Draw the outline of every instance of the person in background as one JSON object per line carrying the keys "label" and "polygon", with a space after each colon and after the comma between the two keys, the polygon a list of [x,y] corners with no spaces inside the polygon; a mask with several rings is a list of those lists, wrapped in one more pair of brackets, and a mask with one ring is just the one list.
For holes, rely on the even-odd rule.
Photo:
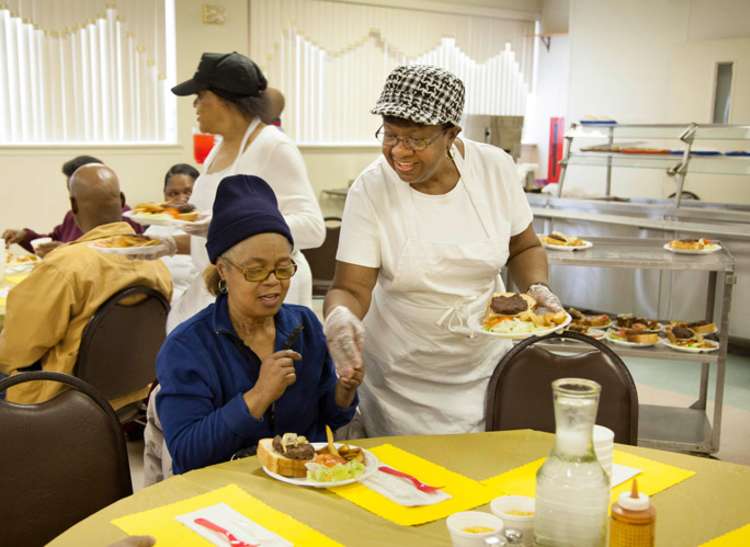
{"label": "person in background", "polygon": [[464,102],[464,83],[450,72],[430,65],[399,66],[390,73],[372,113],[382,116],[383,125],[375,134],[382,144],[382,155],[362,172],[347,195],[341,229],[334,280],[325,300],[325,331],[333,357],[339,368],[364,366],[368,373],[361,390],[361,416],[367,435],[467,433],[483,430],[485,393],[490,376],[511,343],[488,336],[474,336],[465,324],[468,317],[483,312],[493,292],[505,290],[499,273],[506,264],[516,286],[553,312],[561,311],[560,302],[547,286],[547,257],[532,226],[532,212],[517,179],[516,169],[510,156],[497,147],[458,138]]}
{"label": "person in background", "polygon": [[337,378],[320,322],[312,310],[303,306],[283,303],[297,267],[292,257],[294,242],[292,231],[279,210],[273,189],[259,177],[236,175],[222,179],[216,193],[206,247],[212,265],[203,276],[216,301],[181,324],[168,335],[157,358],[157,376],[161,390],[156,396],[156,406],[176,474],[228,460],[237,452],[252,451],[260,439],[291,432],[306,436],[310,441],[325,441],[325,424],[336,429],[352,420],[357,403],[356,391],[363,378],[363,371],[352,371]]}
{"label": "person in background", "polygon": [[[299,269],[291,284],[287,296],[287,302],[312,306],[312,273],[300,249],[320,247],[325,238],[325,223],[299,150],[284,132],[261,121],[267,110],[267,82],[259,67],[249,58],[235,52],[226,54],[204,53],[194,77],[172,88],[172,92],[179,96],[195,95],[194,103],[201,132],[222,135],[221,141],[213,147],[204,164],[204,170],[196,182],[190,201],[200,211],[210,211],[221,179],[236,174],[252,174],[265,180],[275,192],[282,213],[292,232],[296,246],[292,256]],[[168,331],[214,301],[198,274],[182,297],[174,303],[168,321]],[[191,253],[197,272],[203,272],[209,264],[205,246],[208,222],[185,226],[191,237],[174,236],[167,252]]]}
{"label": "person in background", "polygon": [[[164,197],[164,202],[174,205],[185,205],[190,199],[195,181],[199,177],[199,172],[192,165],[181,163],[172,166],[165,175],[163,191]],[[173,256],[166,256],[162,259],[172,275],[173,285],[173,301],[178,300],[198,273],[195,268],[191,256],[177,254]],[[152,225],[147,228],[143,235],[159,239],[166,236],[187,235],[181,229],[173,227]]]}
{"label": "person in background", "polygon": [[285,107],[285,99],[281,91],[275,88],[268,87],[265,92],[267,99],[267,108],[263,118],[264,123],[275,126],[280,128],[282,124],[281,121],[281,115]]}
{"label": "person in background", "polygon": [[[82,233],[75,221],[73,212],[69,210],[65,215],[61,224],[57,225],[50,234],[40,234],[29,228],[17,229],[6,229],[1,236],[6,241],[6,247],[16,243],[28,251],[43,256],[61,245],[75,240],[81,237]],[[62,172],[65,176],[66,183],[69,187],[70,178],[75,171],[82,166],[93,163],[102,164],[102,161],[92,156],[82,155],[65,162],[62,167]],[[48,236],[53,241],[41,245],[34,249],[31,245],[32,240]],[[129,219],[122,219],[130,224],[137,233],[143,233],[143,227]],[[124,194],[120,193],[122,212],[130,209],[126,204]]]}
{"label": "person in background", "polygon": [[[4,328],[0,334],[0,373],[7,375],[25,370],[42,370],[72,374],[84,329],[98,308],[115,293],[129,286],[141,285],[155,289],[167,297],[171,297],[171,282],[168,270],[160,261],[134,260],[122,255],[102,253],[91,247],[91,242],[110,237],[135,234],[133,227],[122,221],[121,193],[117,177],[111,169],[101,164],[88,164],[73,172],[69,182],[71,211],[83,235],[76,240],[49,253],[26,278],[8,293]],[[20,403],[41,403],[51,398],[63,388],[58,382],[30,382],[9,389],[5,394],[8,401]],[[115,410],[148,395],[148,385],[134,393],[110,402]]]}

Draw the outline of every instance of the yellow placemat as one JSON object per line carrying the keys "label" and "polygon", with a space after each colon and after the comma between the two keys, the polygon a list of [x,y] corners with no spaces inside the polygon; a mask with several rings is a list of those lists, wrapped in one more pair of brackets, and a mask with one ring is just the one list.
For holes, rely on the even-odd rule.
{"label": "yellow placemat", "polygon": [[701,545],[701,547],[747,547],[750,543],[750,524],[744,526],[714,539]]}
{"label": "yellow placemat", "polygon": [[[613,463],[641,469],[641,473],[637,475],[639,491],[652,496],[693,476],[695,472],[673,466],[614,449]],[[481,482],[491,488],[496,495],[512,495],[535,496],[536,474],[546,458],[541,458],[524,465]],[[621,492],[630,490],[630,481],[626,481],[611,490],[611,502],[615,501]]]}
{"label": "yellow placemat", "polygon": [[25,273],[11,274],[5,276],[5,280],[8,284],[12,285],[16,285],[20,283],[24,280],[29,276],[29,272],[23,272]]}
{"label": "yellow placemat", "polygon": [[331,489],[335,493],[369,511],[396,524],[406,526],[421,524],[444,518],[455,512],[467,510],[485,504],[493,498],[494,491],[473,480],[389,444],[369,449],[382,463],[417,477],[426,484],[444,486],[443,490],[453,497],[435,505],[414,507],[405,507],[368,488],[362,484],[354,484]]}
{"label": "yellow placemat", "polygon": [[212,544],[178,521],[174,517],[223,502],[253,521],[296,545],[310,545],[331,547],[342,546],[338,543],[287,515],[270,507],[247,493],[237,485],[231,484],[207,493],[154,509],[114,519],[112,523],[131,535],[151,535],[157,539],[156,547],[208,546]]}

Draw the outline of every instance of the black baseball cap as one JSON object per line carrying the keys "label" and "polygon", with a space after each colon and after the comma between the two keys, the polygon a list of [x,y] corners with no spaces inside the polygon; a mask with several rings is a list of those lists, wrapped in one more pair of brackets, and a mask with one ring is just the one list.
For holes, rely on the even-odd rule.
{"label": "black baseball cap", "polygon": [[249,58],[236,52],[226,54],[218,53],[203,53],[196,72],[192,78],[177,85],[170,90],[177,96],[186,96],[195,94],[203,90],[210,90],[226,98],[239,98],[252,96],[257,97],[267,86],[267,80],[258,66]]}

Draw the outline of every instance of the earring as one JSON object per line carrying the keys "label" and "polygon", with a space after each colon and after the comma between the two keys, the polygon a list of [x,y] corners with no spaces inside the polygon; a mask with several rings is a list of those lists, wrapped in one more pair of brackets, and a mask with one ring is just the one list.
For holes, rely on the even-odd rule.
{"label": "earring", "polygon": [[228,292],[227,289],[226,282],[224,279],[220,279],[218,283],[218,289],[221,294],[225,294]]}

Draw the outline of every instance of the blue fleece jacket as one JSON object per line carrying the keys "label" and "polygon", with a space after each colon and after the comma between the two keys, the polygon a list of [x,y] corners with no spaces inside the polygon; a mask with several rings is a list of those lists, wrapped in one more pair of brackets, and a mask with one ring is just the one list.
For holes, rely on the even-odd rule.
{"label": "blue fleece jacket", "polygon": [[328,352],[321,324],[311,309],[301,306],[284,304],[275,317],[276,335],[274,350],[281,351],[294,328],[301,324],[305,327],[291,348],[302,355],[302,360],[295,362],[296,380],[259,421],[251,415],[242,395],[256,384],[259,375],[261,360],[239,338],[230,321],[226,296],[219,296],[216,302],[183,323],[168,336],[157,357],[157,375],[161,388],[156,401],[158,413],[173,462],[173,472],[178,473],[228,460],[238,450],[255,446],[260,439],[288,432],[304,435],[311,441],[325,441],[325,424],[334,429],[348,423],[353,416],[358,399],[348,408],[339,408],[335,402],[336,375],[332,360]]}

